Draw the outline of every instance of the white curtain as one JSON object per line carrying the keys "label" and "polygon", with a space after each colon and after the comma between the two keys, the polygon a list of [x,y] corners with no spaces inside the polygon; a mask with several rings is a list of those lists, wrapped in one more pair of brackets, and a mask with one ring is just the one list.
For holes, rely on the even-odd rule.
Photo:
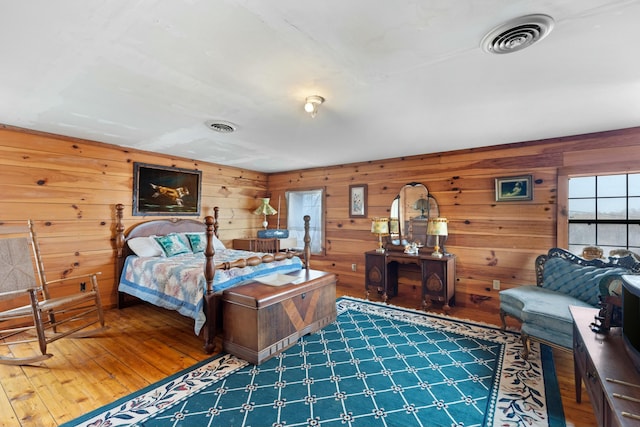
{"label": "white curtain", "polygon": [[314,189],[316,190],[292,191],[286,192],[287,206],[287,227],[290,237],[296,238],[298,247],[304,247],[304,222],[303,218],[306,214],[310,216],[310,225],[311,253],[322,253],[323,249],[324,234],[323,199],[323,189]]}

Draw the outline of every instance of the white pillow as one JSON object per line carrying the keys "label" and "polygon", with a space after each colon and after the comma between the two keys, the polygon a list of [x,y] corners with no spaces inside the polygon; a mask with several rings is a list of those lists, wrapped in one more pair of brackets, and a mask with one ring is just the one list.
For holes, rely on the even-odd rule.
{"label": "white pillow", "polygon": [[225,250],[226,248],[224,244],[214,235],[213,236],[213,244],[214,250]]}
{"label": "white pillow", "polygon": [[138,237],[127,240],[128,247],[138,256],[143,257],[154,257],[158,256],[162,257],[166,255],[165,254],[162,248],[152,235],[148,237]]}

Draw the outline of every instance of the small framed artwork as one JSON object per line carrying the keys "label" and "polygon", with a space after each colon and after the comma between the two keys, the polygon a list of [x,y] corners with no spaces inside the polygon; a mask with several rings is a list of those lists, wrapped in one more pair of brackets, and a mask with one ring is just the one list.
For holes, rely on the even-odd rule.
{"label": "small framed artwork", "polygon": [[367,184],[361,184],[359,185],[349,185],[349,216],[352,218],[365,218],[367,215]]}
{"label": "small framed artwork", "polygon": [[496,178],[495,183],[496,201],[520,201],[533,200],[532,175],[524,175],[522,176],[506,177]]}
{"label": "small framed artwork", "polygon": [[133,215],[191,215],[196,216],[200,215],[200,209],[201,171],[146,164],[135,162],[134,167],[133,194]]}

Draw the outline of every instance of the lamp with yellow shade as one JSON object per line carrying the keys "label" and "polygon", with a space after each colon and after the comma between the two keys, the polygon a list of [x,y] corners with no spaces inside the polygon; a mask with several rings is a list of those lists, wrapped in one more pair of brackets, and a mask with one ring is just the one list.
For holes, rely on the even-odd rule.
{"label": "lamp with yellow shade", "polygon": [[263,226],[266,231],[268,226],[268,222],[266,216],[269,215],[273,215],[277,213],[277,212],[274,208],[270,206],[269,201],[270,203],[270,198],[261,198],[261,204],[253,213],[256,215],[263,215],[264,217]]}
{"label": "lamp with yellow shade", "polygon": [[371,233],[378,235],[379,240],[377,252],[385,252],[382,241],[382,236],[386,236],[389,235],[389,218],[372,218]]}
{"label": "lamp with yellow shade", "polygon": [[431,235],[436,237],[436,243],[434,247],[434,251],[431,255],[439,258],[443,257],[443,253],[440,252],[439,239],[440,236],[448,236],[448,225],[447,227],[448,220],[445,218],[438,217],[440,218],[435,218],[429,219],[427,227],[427,234]]}

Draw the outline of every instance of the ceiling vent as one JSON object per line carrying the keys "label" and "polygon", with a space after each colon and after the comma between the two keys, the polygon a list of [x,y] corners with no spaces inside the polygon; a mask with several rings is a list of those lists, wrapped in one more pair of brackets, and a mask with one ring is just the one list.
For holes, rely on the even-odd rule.
{"label": "ceiling vent", "polygon": [[497,54],[503,54],[518,51],[537,43],[548,35],[554,27],[554,21],[552,17],[542,14],[532,14],[513,19],[497,27],[484,36],[481,43],[481,47],[485,52]]}
{"label": "ceiling vent", "polygon": [[237,128],[237,126],[229,122],[222,121],[216,120],[210,120],[205,122],[206,126],[213,130],[217,132],[224,133],[230,133],[234,132]]}

